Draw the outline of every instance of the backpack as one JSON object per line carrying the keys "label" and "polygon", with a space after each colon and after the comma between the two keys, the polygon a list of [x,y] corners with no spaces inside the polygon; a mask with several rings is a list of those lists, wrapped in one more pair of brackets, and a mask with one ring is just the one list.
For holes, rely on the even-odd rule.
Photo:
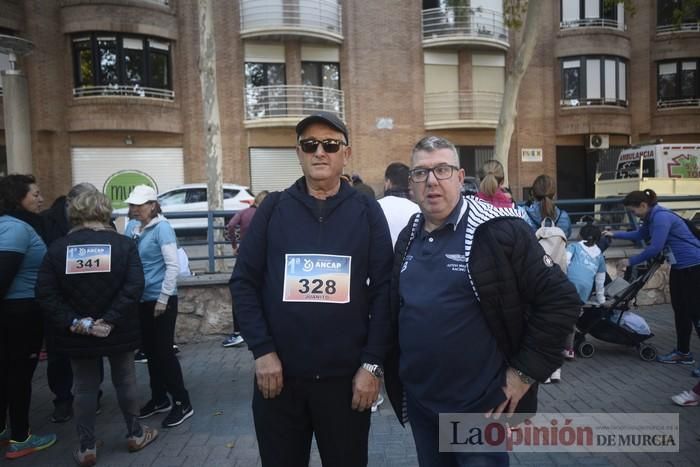
{"label": "backpack", "polygon": [[[562,229],[556,226],[555,222],[550,218],[543,218],[540,228],[536,230],[535,234],[539,243],[547,254],[561,269],[565,274],[567,271],[567,255],[566,253],[567,239],[566,235]],[[548,220],[551,225],[547,225]]]}

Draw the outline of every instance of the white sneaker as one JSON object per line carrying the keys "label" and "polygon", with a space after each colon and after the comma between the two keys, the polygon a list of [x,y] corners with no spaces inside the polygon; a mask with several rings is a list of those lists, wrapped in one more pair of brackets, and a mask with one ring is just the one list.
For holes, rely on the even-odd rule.
{"label": "white sneaker", "polygon": [[378,408],[378,406],[382,404],[384,401],[384,399],[380,392],[377,400],[373,403],[371,408],[371,412],[376,412]]}
{"label": "white sneaker", "polygon": [[673,396],[672,395],[671,400],[676,404],[683,407],[696,406],[700,404],[700,396],[696,394],[692,391],[685,391],[681,393]]}
{"label": "white sneaker", "polygon": [[551,382],[556,383],[560,382],[561,378],[561,368],[559,368],[553,372],[549,379],[551,379]]}

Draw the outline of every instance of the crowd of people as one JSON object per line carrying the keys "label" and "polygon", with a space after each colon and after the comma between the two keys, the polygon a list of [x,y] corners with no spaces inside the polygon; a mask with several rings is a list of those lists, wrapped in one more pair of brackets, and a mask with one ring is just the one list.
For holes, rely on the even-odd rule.
{"label": "crowd of people", "polygon": [[[606,266],[603,251],[606,239],[651,240],[641,253],[618,263],[618,272],[664,253],[671,266],[670,285],[678,343],[676,349],[657,358],[661,363],[694,364],[689,345],[693,327],[700,337],[700,313],[693,289],[700,279],[700,241],[683,219],[657,203],[654,191],[631,192],[623,204],[643,221],[633,232],[605,232],[588,221],[573,240],[570,215],[556,206],[556,184],[550,176],[540,175],[532,183],[530,203],[519,207],[507,190],[503,165],[492,159],[479,170],[480,187],[476,195],[463,196],[464,174],[455,145],[445,138],[428,136],[414,144],[409,165],[396,161],[386,168],[383,198],[378,199],[360,177],[344,174],[352,156],[349,130],[335,114],[318,111],[296,125],[296,152],[304,175],[283,192],[259,193],[251,207],[236,214],[226,228],[237,258],[229,283],[233,312],[233,333],[221,344],[226,348],[246,343],[254,358],[253,416],[262,466],[307,465],[314,436],[324,466],[367,466],[370,414],[382,401],[381,382],[401,424],[410,423],[420,466],[509,465],[506,452],[440,452],[438,441],[440,413],[481,413],[493,417],[536,412],[538,384],[560,381],[563,361],[574,358],[575,324],[584,304],[601,306],[605,301]],[[121,235],[113,228],[111,201],[91,184],[80,184],[42,213],[43,200],[35,179],[28,174],[0,178],[0,408],[3,412],[0,439],[10,460],[53,446],[56,435],[31,433],[29,415],[33,376],[44,341],[48,354],[47,374],[55,405],[52,422],[65,422],[75,417],[79,441],[73,455],[80,466],[97,464],[96,415],[100,410],[105,356],[126,426],[127,450],[139,451],[158,438],[158,430],[139,421],[163,412],[162,428],[178,426],[195,413],[173,345],[178,308],[178,250],[175,232],[161,211],[155,189],[137,185],[127,199],[130,219]],[[140,348],[147,360],[151,396],[140,406],[133,355]],[[671,398],[680,406],[700,405],[700,384]]]}
{"label": "crowd of people", "polygon": [[[141,424],[139,420],[168,411],[161,424],[165,429],[179,425],[194,414],[173,347],[177,305],[177,275],[179,270],[175,232],[161,213],[155,190],[147,186],[137,186],[127,200],[132,218],[123,236],[113,227],[111,201],[91,184],[78,184],[42,213],[43,199],[35,179],[29,175],[8,175],[0,179],[0,296],[3,302],[0,317],[0,401],[1,419],[0,442],[8,447],[4,457],[14,459],[51,447],[56,441],[56,435],[32,433],[29,425],[32,379],[44,342],[48,353],[47,374],[50,389],[56,396],[52,422],[66,422],[75,416],[79,441],[73,457],[80,466],[91,466],[97,463],[95,419],[100,410],[101,385],[104,377],[103,359],[109,360],[112,381],[126,425],[128,452],[140,451],[157,438],[158,430]],[[140,407],[133,353],[139,348],[147,355],[151,390],[150,400]]]}

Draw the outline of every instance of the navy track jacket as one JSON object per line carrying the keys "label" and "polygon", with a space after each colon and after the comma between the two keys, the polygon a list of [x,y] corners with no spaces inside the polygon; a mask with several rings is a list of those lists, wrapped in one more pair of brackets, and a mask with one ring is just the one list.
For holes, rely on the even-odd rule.
{"label": "navy track jacket", "polygon": [[[268,196],[256,212],[240,251],[229,285],[240,330],[255,358],[276,351],[282,363],[285,377],[310,378],[353,375],[363,362],[382,364],[390,343],[389,288],[393,256],[388,225],[378,203],[343,183],[338,193],[321,202],[308,194],[304,177],[286,190]],[[286,254],[317,254],[351,256],[350,298],[348,303],[297,302],[283,301],[286,260]]]}

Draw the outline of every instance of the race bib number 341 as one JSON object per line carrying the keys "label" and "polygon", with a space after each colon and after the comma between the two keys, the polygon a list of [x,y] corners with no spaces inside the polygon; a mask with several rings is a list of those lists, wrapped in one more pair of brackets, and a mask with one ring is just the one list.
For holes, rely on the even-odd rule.
{"label": "race bib number 341", "polygon": [[68,245],[66,252],[66,274],[77,274],[96,273],[111,272],[111,245],[107,244],[91,244],[89,245]]}
{"label": "race bib number 341", "polygon": [[351,256],[312,254],[286,254],[285,259],[285,267],[283,301],[290,302],[348,303],[350,299]]}

